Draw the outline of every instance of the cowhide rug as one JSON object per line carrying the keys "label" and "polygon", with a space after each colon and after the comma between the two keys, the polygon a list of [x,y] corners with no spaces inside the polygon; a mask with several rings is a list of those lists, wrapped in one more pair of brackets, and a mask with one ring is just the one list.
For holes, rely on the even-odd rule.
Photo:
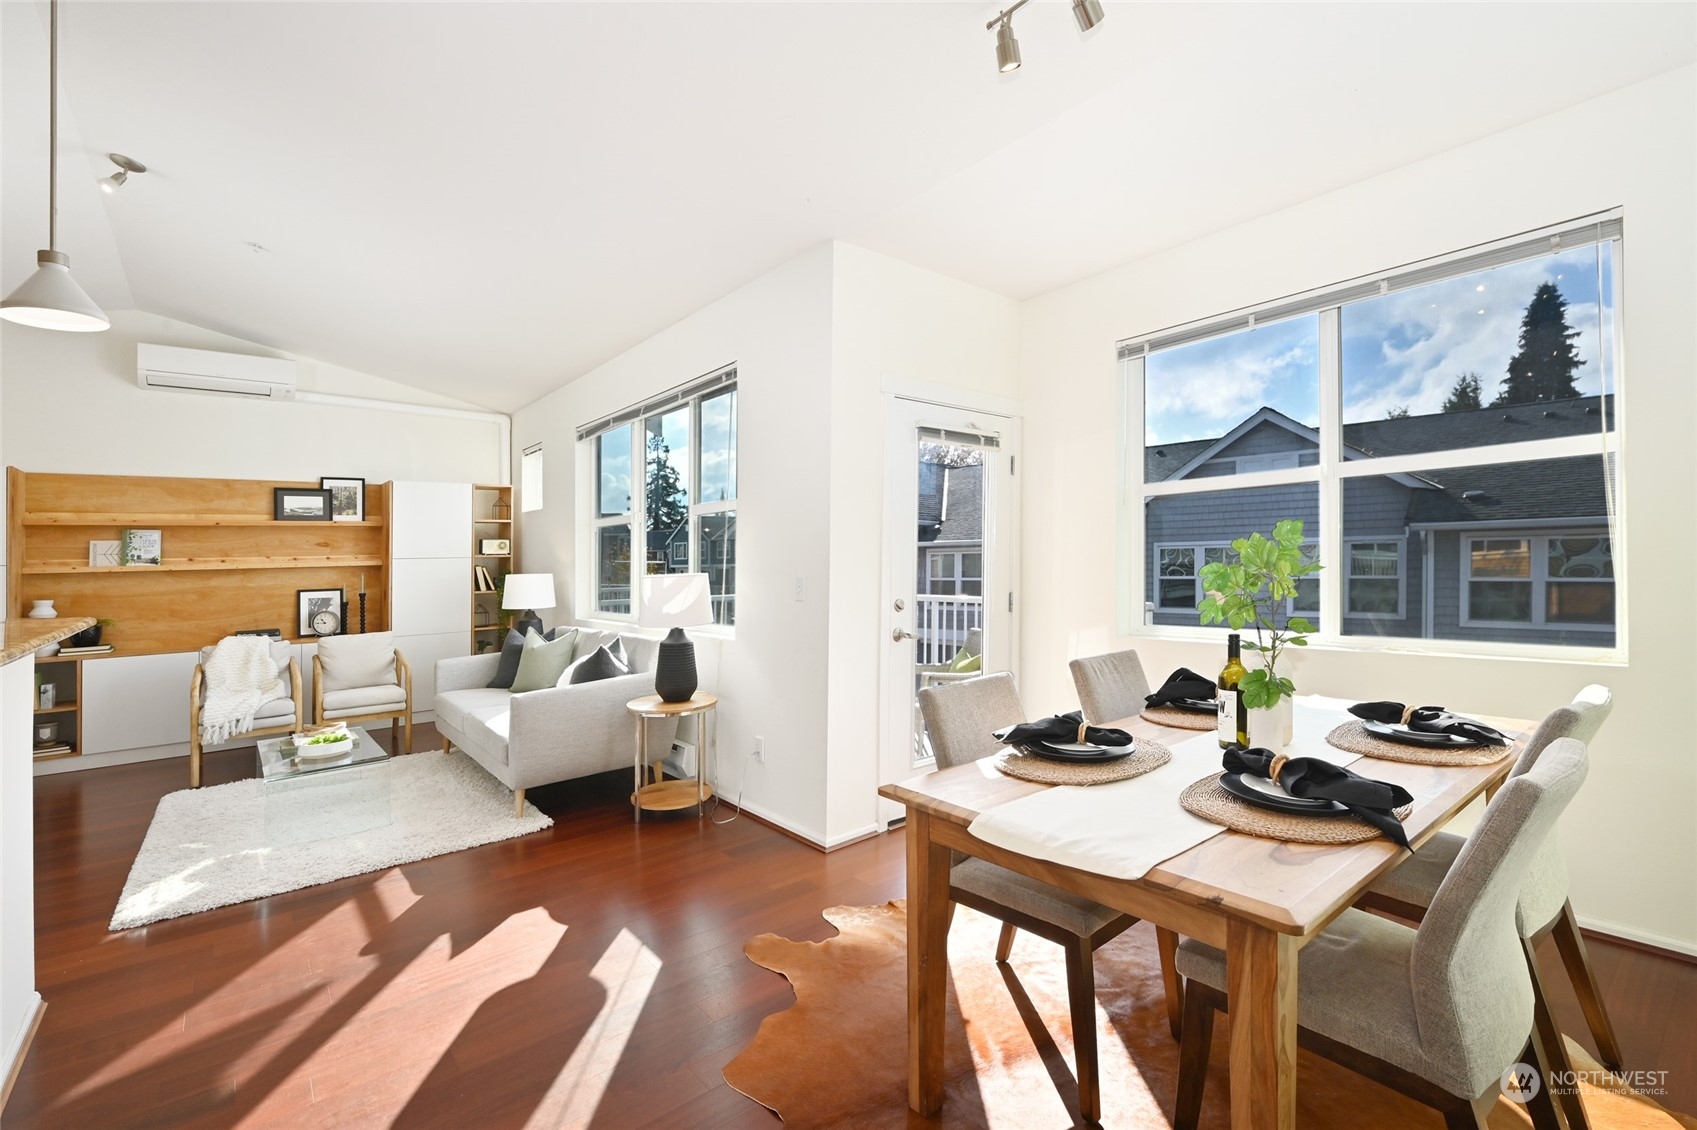
{"label": "cowhide rug", "polygon": [[[1008,968],[996,966],[994,952],[999,922],[958,907],[951,932],[946,1051],[947,1094],[940,1119],[923,1120],[906,1108],[905,906],[899,901],[873,907],[833,907],[823,913],[840,935],[820,943],[798,943],[769,933],[752,939],[744,949],[753,962],[788,977],[798,997],[793,1007],[766,1018],[753,1040],[723,1071],[729,1085],[777,1113],[788,1128],[987,1127],[1025,1129],[1070,1126],[1079,1121],[1061,948],[1024,933],[1016,941]],[[1168,1033],[1153,929],[1141,923],[1096,953],[1096,970],[1103,1127],[1158,1128],[1169,1126],[1178,1067],[1178,1046]],[[1437,1113],[1304,1051],[1299,1056],[1298,1125],[1308,1130],[1421,1130],[1443,1125]],[[1644,1096],[1587,1089],[1584,1099],[1594,1127],[1612,1130],[1697,1130],[1697,1120],[1668,1114]],[[1217,1021],[1201,1125],[1229,1126],[1226,1023]],[[1521,1130],[1531,1124],[1519,1107],[1501,1099],[1490,1119],[1491,1130]],[[1570,1042],[1577,1070],[1596,1069],[1594,1062]]]}

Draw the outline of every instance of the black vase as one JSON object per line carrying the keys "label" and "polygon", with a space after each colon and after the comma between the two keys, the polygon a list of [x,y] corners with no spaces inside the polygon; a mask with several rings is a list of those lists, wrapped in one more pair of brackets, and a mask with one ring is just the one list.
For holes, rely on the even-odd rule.
{"label": "black vase", "polygon": [[101,641],[103,625],[97,624],[74,634],[65,641],[66,646],[78,647],[98,645]]}
{"label": "black vase", "polygon": [[693,642],[687,637],[682,628],[673,628],[659,645],[655,674],[655,691],[663,701],[675,703],[688,701],[696,691],[698,683]]}

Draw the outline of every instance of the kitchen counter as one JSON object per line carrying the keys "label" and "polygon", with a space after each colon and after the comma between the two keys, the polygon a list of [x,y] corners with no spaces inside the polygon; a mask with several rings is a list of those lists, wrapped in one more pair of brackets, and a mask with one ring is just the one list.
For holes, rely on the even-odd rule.
{"label": "kitchen counter", "polygon": [[59,642],[78,632],[95,625],[96,619],[92,617],[60,617],[48,619],[7,619],[0,630],[0,666],[11,663],[50,643]]}

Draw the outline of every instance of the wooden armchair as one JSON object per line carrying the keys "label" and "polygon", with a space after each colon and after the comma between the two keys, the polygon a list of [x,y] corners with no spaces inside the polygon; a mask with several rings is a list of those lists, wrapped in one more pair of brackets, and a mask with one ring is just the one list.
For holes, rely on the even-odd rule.
{"label": "wooden armchair", "polygon": [[[304,722],[302,685],[299,668],[290,643],[279,641],[271,644],[271,654],[278,666],[279,678],[285,678],[287,695],[263,703],[254,714],[254,728],[234,736],[241,739],[282,735],[292,732]],[[210,657],[213,647],[202,648],[191,678],[189,713],[189,783],[191,788],[199,788],[202,778],[201,714],[206,695],[204,665]]]}
{"label": "wooden armchair", "polygon": [[[404,733],[401,750],[412,753],[412,676],[409,662],[393,644],[392,632],[380,632],[320,638],[313,660],[313,721],[317,726],[332,722],[355,723],[384,720],[398,721]],[[392,737],[391,752],[399,752]]]}

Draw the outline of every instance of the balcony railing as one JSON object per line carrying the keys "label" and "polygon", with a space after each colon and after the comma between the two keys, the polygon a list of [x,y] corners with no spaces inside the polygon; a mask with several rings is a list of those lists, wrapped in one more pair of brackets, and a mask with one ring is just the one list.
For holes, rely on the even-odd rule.
{"label": "balcony railing", "polygon": [[968,632],[983,625],[983,598],[979,596],[919,594],[916,599],[916,665],[948,664],[966,641]]}

